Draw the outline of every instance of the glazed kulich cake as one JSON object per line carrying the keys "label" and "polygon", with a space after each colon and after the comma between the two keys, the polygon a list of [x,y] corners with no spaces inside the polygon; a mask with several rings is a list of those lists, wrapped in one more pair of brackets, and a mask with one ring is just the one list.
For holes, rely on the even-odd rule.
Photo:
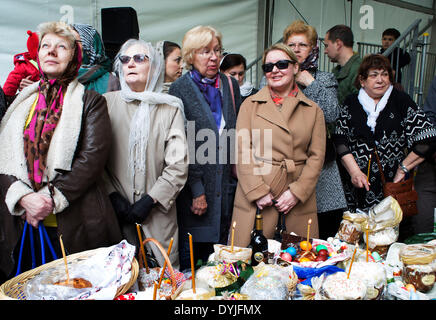
{"label": "glazed kulich cake", "polygon": [[346,220],[342,220],[340,224],[340,225],[337,236],[342,241],[353,244],[359,241],[362,234],[362,233],[359,227],[355,224],[350,221]]}
{"label": "glazed kulich cake", "polygon": [[347,272],[337,272],[326,277],[321,287],[320,292],[324,299],[333,300],[364,300],[366,296],[367,288],[366,284],[361,280],[355,278],[351,278],[347,279]]}
{"label": "glazed kulich cake", "polygon": [[[386,274],[384,266],[382,264],[374,262],[357,261],[353,263],[350,274],[350,279],[358,279],[362,281],[366,284],[367,288],[366,295],[366,299],[371,300],[375,300],[380,299],[383,293],[384,289],[387,284]],[[346,271],[347,273],[349,269],[349,265]]]}
{"label": "glazed kulich cake", "polygon": [[424,293],[430,291],[433,287],[436,277],[436,246],[427,244],[414,244],[405,246],[399,251],[400,258],[404,265],[402,274],[403,280],[406,284],[412,284],[419,291]]}

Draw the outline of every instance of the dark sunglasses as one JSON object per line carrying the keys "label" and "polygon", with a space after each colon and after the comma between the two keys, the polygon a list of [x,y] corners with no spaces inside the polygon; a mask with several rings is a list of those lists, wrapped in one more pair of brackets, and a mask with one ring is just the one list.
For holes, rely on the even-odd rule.
{"label": "dark sunglasses", "polygon": [[275,63],[267,63],[262,65],[262,68],[265,73],[271,72],[274,68],[275,65],[278,69],[287,69],[289,65],[289,64],[293,64],[296,62],[289,60],[280,60]]}
{"label": "dark sunglasses", "polygon": [[143,63],[144,61],[149,59],[149,57],[145,54],[136,54],[132,57],[128,56],[127,55],[123,55],[119,56],[119,59],[122,64],[127,64],[130,62],[131,58],[133,58],[134,62],[137,63]]}

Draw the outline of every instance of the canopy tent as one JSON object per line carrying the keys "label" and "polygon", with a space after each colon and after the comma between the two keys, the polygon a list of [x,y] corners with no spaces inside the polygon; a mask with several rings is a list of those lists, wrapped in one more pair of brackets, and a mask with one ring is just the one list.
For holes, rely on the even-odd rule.
{"label": "canopy tent", "polygon": [[[27,30],[35,31],[38,24],[45,21],[62,20],[71,23],[87,23],[93,25],[101,32],[101,9],[109,7],[133,7],[137,12],[141,38],[153,42],[163,39],[181,43],[184,33],[194,26],[200,24],[213,26],[222,32],[224,49],[229,52],[237,52],[243,54],[249,63],[259,56],[267,45],[281,39],[283,29],[293,20],[303,18],[317,29],[321,38],[331,26],[341,23],[352,25],[356,41],[376,43],[380,43],[382,31],[389,27],[394,27],[401,31],[408,27],[415,19],[419,18],[426,22],[434,16],[427,13],[387,4],[390,0],[367,1],[363,0],[275,0],[201,0],[165,0],[157,1],[145,0],[141,1],[133,0],[65,0],[61,2],[54,0],[2,0],[0,15],[0,84],[3,84],[13,67],[13,54],[26,51]],[[367,6],[373,8],[372,27],[363,30],[360,19],[371,19],[365,11],[360,11]],[[428,7],[434,0],[410,1]]]}

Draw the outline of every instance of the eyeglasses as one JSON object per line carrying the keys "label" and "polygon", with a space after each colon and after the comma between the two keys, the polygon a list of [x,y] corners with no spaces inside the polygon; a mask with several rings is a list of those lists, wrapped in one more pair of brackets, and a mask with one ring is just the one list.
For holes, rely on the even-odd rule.
{"label": "eyeglasses", "polygon": [[267,63],[262,65],[262,68],[265,73],[271,72],[274,68],[275,65],[278,69],[287,69],[289,65],[289,64],[293,64],[296,62],[289,60],[280,60],[274,63]]}
{"label": "eyeglasses", "polygon": [[305,43],[289,43],[288,46],[292,49],[294,50],[297,46],[301,49],[303,49],[304,50],[309,48],[309,45]]}
{"label": "eyeglasses", "polygon": [[128,56],[127,55],[123,55],[119,56],[119,59],[122,64],[127,64],[130,62],[131,58],[133,58],[134,62],[137,63],[144,63],[146,59],[147,60],[150,58],[145,54],[136,54],[132,57]]}
{"label": "eyeglasses", "polygon": [[210,57],[214,54],[218,57],[222,55],[223,49],[221,48],[217,48],[213,50],[210,50],[206,48],[205,48],[196,53],[198,54],[205,57]]}

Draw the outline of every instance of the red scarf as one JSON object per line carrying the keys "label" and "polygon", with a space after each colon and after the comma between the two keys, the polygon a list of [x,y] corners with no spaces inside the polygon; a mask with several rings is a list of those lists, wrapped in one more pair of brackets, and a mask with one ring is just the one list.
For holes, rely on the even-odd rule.
{"label": "red scarf", "polygon": [[[270,92],[272,100],[273,100],[276,105],[282,105],[283,101],[285,97],[281,97],[277,94],[270,88]],[[294,87],[288,95],[289,96],[291,96],[296,97],[298,93],[299,90],[297,84],[295,83]]]}

